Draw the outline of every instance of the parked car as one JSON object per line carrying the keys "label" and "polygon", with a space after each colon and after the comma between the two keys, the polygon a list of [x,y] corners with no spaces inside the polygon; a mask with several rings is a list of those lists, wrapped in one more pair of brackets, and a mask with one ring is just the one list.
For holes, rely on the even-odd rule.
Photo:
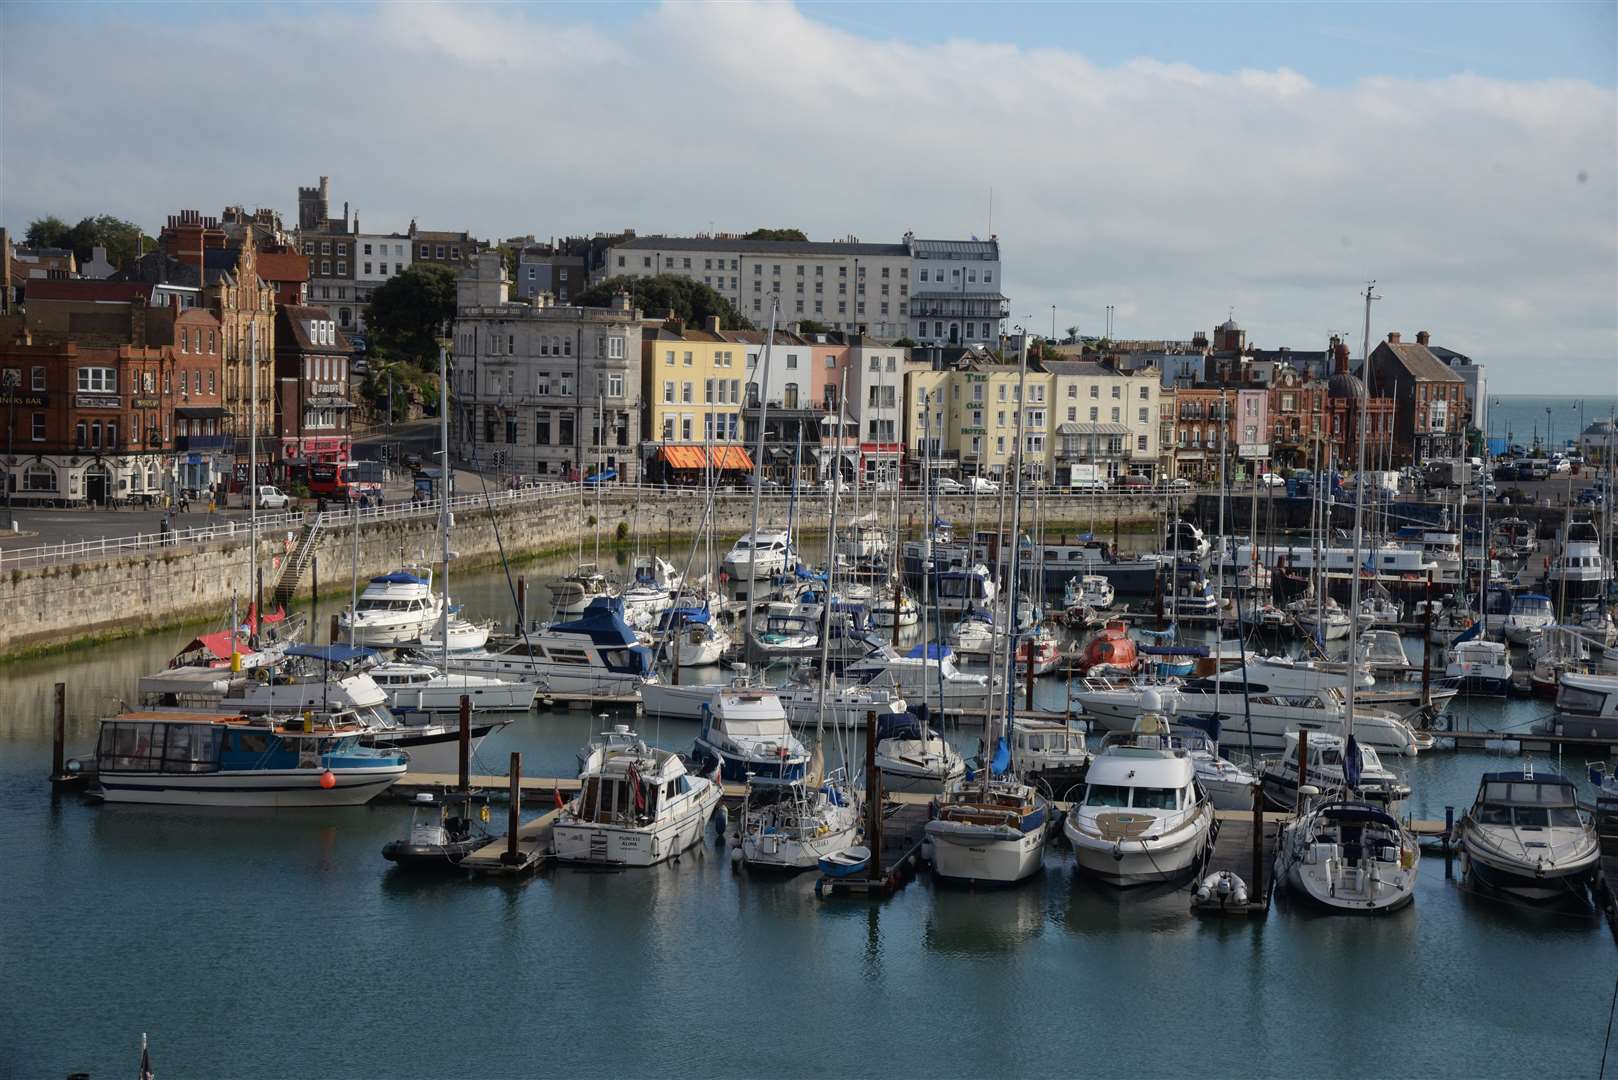
{"label": "parked car", "polygon": [[971,477],[968,482],[967,490],[980,494],[998,494],[1001,488],[997,481],[984,477]]}
{"label": "parked car", "polygon": [[1587,504],[1597,506],[1601,504],[1604,498],[1603,493],[1600,489],[1593,487],[1587,487],[1579,492],[1576,498],[1578,504]]}
{"label": "parked car", "polygon": [[1166,482],[1165,487],[1171,491],[1182,492],[1191,490],[1195,487],[1191,480],[1184,477],[1177,477]]}
{"label": "parked car", "polygon": [[271,485],[262,485],[257,488],[258,505],[259,509],[284,509],[290,505],[290,496]]}
{"label": "parked car", "polygon": [[1264,472],[1258,478],[1258,482],[1261,486],[1273,488],[1278,487],[1285,487],[1286,480],[1278,474],[1271,472]]}
{"label": "parked car", "polygon": [[964,485],[954,478],[945,476],[936,478],[933,482],[934,491],[940,495],[960,495],[966,493],[967,489]]}
{"label": "parked car", "polygon": [[1152,480],[1147,476],[1136,474],[1126,474],[1118,478],[1116,482],[1119,488],[1130,490],[1150,489],[1153,485]]}

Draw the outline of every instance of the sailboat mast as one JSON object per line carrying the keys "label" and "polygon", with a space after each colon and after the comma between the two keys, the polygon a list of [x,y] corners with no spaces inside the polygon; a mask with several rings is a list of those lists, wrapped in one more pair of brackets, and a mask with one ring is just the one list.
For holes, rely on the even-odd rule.
{"label": "sailboat mast", "polygon": [[[1225,532],[1225,509],[1228,492],[1228,469],[1227,448],[1228,410],[1225,391],[1221,388],[1220,407],[1220,484],[1219,489],[1217,546],[1222,558],[1226,555]],[[1214,721],[1217,726],[1220,722],[1220,686],[1219,672],[1216,664],[1214,682]],[[1179,589],[1178,576],[1178,565],[1171,567],[1171,590],[1177,597]],[[1176,614],[1178,605],[1176,600]]]}
{"label": "sailboat mast", "polygon": [[[820,674],[815,741],[818,750],[822,740],[829,683],[829,657],[832,613],[831,566],[828,566],[826,585],[822,592],[822,607],[820,653]],[[847,369],[845,366],[839,391],[839,407],[837,416],[833,458],[833,476],[828,529],[830,535],[835,539],[841,482],[841,456],[843,449],[843,401],[846,388]]]}
{"label": "sailboat mast", "polygon": [[[1016,469],[1014,476],[1015,491],[1011,501],[1011,561],[1007,578],[1009,590],[1008,595],[1007,645],[1005,659],[1004,728],[1009,732],[1015,707],[1016,679],[1015,659],[1016,649],[1015,616],[1019,581],[1020,529],[1020,510],[1022,486],[1026,373],[1027,369],[1027,334],[1025,330],[1020,337],[1015,453],[1013,457]],[[990,772],[995,751],[994,731],[987,716],[985,720],[985,785]],[[1031,646],[1029,662],[1033,662],[1033,651]]]}
{"label": "sailboat mast", "polygon": [[260,597],[256,515],[258,500],[257,489],[258,399],[257,385],[258,357],[256,323],[251,323],[248,328],[250,401],[249,472],[249,576],[247,586],[250,598],[250,610],[257,610],[251,605]]}
{"label": "sailboat mast", "polygon": [[755,445],[753,499],[752,498],[748,583],[743,626],[744,640],[750,641],[752,635],[757,573],[758,534],[762,488],[761,464],[764,458],[765,422],[767,411],[767,396],[770,354],[779,306],[779,299],[773,299],[766,337],[755,372],[759,385],[758,427]]}
{"label": "sailboat mast", "polygon": [[440,587],[442,599],[439,626],[443,667],[447,677],[449,670],[449,642],[448,631],[450,598],[448,586],[450,553],[449,548],[449,486],[450,468],[448,422],[447,370],[447,348],[441,345],[439,360],[440,392],[440,451],[443,481],[441,485],[439,505],[439,525],[442,560]]}
{"label": "sailboat mast", "polygon": [[[1366,376],[1360,380],[1357,431],[1357,477],[1356,481],[1350,607],[1351,612],[1357,614],[1359,608],[1361,571],[1359,557],[1363,534],[1364,472],[1365,465],[1366,423],[1368,404],[1367,380],[1369,375],[1369,338],[1371,303],[1378,298],[1373,292],[1375,280],[1367,284],[1364,294],[1365,299],[1364,330],[1362,342],[1362,361]],[[1348,676],[1347,683],[1345,726],[1345,743],[1352,735],[1358,672],[1358,634],[1350,632],[1347,665]]]}

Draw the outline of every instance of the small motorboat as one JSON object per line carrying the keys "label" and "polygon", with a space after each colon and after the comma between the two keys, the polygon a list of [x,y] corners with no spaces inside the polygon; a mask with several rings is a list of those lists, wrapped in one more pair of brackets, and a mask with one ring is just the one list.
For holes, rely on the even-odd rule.
{"label": "small motorboat", "polygon": [[1530,762],[1521,771],[1484,773],[1474,804],[1454,828],[1461,851],[1464,877],[1469,881],[1534,902],[1571,897],[1584,898],[1596,882],[1600,861],[1600,841],[1593,816],[1579,808],[1576,785],[1560,773],[1536,771]]}
{"label": "small motorboat", "polygon": [[[488,817],[487,806],[480,808],[478,818],[474,819],[469,801],[453,810],[448,803],[440,803],[430,809],[425,805],[418,805],[412,817],[411,827],[407,837],[388,842],[382,849],[383,857],[407,870],[442,871],[455,869],[464,858],[491,841],[493,837],[478,823]],[[431,794],[423,792],[417,803],[426,804],[432,801]]]}
{"label": "small motorboat", "polygon": [[819,870],[826,876],[836,878],[845,878],[854,876],[866,870],[871,858],[870,849],[864,846],[856,845],[822,856],[817,863]]}

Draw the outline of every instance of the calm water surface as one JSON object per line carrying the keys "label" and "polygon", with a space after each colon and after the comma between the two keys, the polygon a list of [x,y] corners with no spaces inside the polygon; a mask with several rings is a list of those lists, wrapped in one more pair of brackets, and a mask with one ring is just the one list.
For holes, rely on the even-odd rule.
{"label": "calm water surface", "polygon": [[[272,812],[93,806],[70,797],[53,804],[46,793],[51,683],[68,682],[71,753],[93,744],[94,722],[179,647],[175,633],[0,669],[0,1078],[133,1075],[140,1032],[150,1032],[159,1077],[588,1075],[975,1075],[1452,1076],[1595,1075],[1600,1060],[1618,954],[1601,922],[1513,909],[1465,894],[1435,853],[1423,859],[1417,903],[1388,918],[1327,917],[1280,902],[1263,922],[1200,921],[1188,915],[1185,891],[1118,891],[1074,876],[1064,844],[1053,844],[1043,875],[1012,891],[937,888],[925,875],[886,903],[816,900],[811,877],[761,878],[735,872],[714,846],[645,873],[547,871],[525,882],[415,880],[388,869],[379,848],[407,827],[409,807],[383,799],[366,808]],[[522,749],[529,774],[565,773],[596,720],[581,712],[526,715],[483,747],[483,766],[502,772],[508,750]],[[1408,764],[1416,817],[1467,804],[1490,754],[1437,752]],[[473,615],[511,617],[503,575],[469,577],[454,590]],[[1458,704],[1477,726],[1508,726],[1534,716],[1537,703]],[[666,724],[645,734],[687,749],[696,726]],[[1041,703],[1061,706],[1061,682],[1042,679]],[[531,583],[554,568],[526,566]]]}

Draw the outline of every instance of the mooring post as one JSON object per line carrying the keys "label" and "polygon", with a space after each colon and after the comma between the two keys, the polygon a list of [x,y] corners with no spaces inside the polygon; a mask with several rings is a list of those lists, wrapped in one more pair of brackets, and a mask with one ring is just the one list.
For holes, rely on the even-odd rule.
{"label": "mooring post", "polygon": [[338,643],[340,639],[340,626],[339,621],[340,617],[339,613],[333,613],[330,618],[329,635],[329,641],[332,643]]}
{"label": "mooring post", "polygon": [[1252,834],[1251,852],[1253,885],[1249,894],[1250,898],[1264,895],[1264,869],[1263,865],[1264,831],[1265,826],[1261,783],[1256,782],[1251,786],[1252,800]]}
{"label": "mooring post", "polygon": [[1307,775],[1308,741],[1309,732],[1307,728],[1298,730],[1298,779],[1297,786],[1298,792],[1295,802],[1295,809],[1302,811],[1302,789],[1308,783]]}
{"label": "mooring post", "polygon": [[522,634],[527,628],[527,589],[525,575],[518,575],[516,582],[517,614],[518,620],[517,633]]}
{"label": "mooring post", "polygon": [[458,774],[459,788],[462,792],[470,791],[470,762],[471,704],[470,695],[462,694],[459,700]]}
{"label": "mooring post", "polygon": [[510,758],[510,781],[508,817],[507,850],[501,858],[508,865],[518,864],[518,837],[521,791],[521,752],[513,751]]}
{"label": "mooring post", "polygon": [[1451,839],[1453,831],[1454,821],[1454,807],[1451,805],[1446,805],[1445,810],[1445,830],[1443,840],[1443,847],[1446,854],[1450,853],[1451,847]]}
{"label": "mooring post", "polygon": [[875,761],[877,744],[877,713],[873,710],[867,713],[866,766],[869,822],[866,846],[871,854],[866,876],[870,880],[878,880],[883,874],[882,849],[882,798],[880,773]]}
{"label": "mooring post", "polygon": [[53,781],[63,777],[65,766],[65,682],[57,682],[54,687],[54,714],[52,764],[51,776]]}

